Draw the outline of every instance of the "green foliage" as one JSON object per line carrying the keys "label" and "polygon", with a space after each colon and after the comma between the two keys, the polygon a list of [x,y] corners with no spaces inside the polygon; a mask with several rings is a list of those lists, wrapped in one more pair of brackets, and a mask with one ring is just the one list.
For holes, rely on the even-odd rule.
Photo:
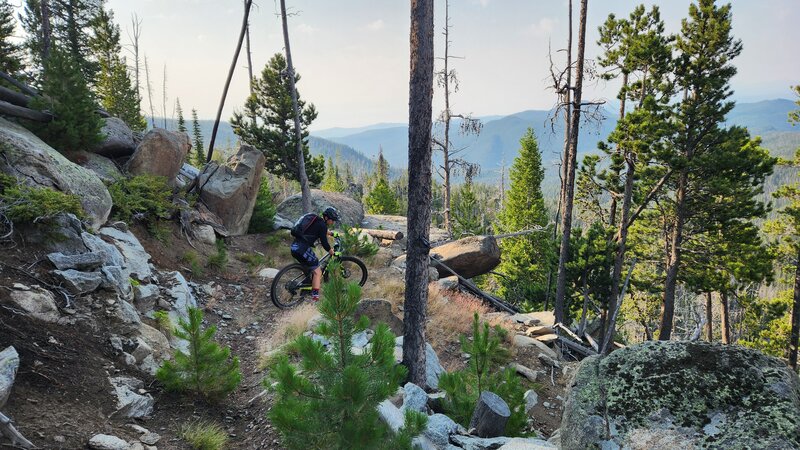
{"label": "green foliage", "polygon": [[276,206],[273,200],[269,181],[266,176],[262,176],[256,200],[251,218],[248,227],[248,233],[265,233],[273,229],[273,223],[276,212]]}
{"label": "green foliage", "polygon": [[182,427],[180,433],[181,438],[187,441],[194,450],[219,450],[224,449],[228,441],[228,435],[223,427],[215,423],[200,421],[196,421]]}
{"label": "green foliage", "polygon": [[52,147],[62,151],[90,150],[101,141],[102,121],[95,112],[96,106],[93,96],[76,62],[64,50],[54,47],[46,64],[41,88],[42,96],[36,98],[31,102],[32,108],[50,111],[53,115],[53,120],[37,127],[37,134]]}
{"label": "green foliage", "polygon": [[174,333],[174,327],[167,311],[160,310],[153,313],[153,318],[156,322],[157,328],[165,334],[169,339]]}
{"label": "green foliage", "polygon": [[737,340],[737,344],[752,348],[756,348],[766,354],[777,357],[785,357],[789,348],[791,325],[791,312],[793,301],[793,290],[782,290],[776,298],[762,298],[747,296],[740,296],[739,301],[745,313],[742,322],[743,335]]}
{"label": "green foliage", "polygon": [[343,254],[364,257],[374,256],[378,251],[378,246],[371,242],[368,236],[363,236],[352,228],[345,226],[344,225],[339,235],[341,242]]}
{"label": "green foliage", "polygon": [[155,236],[164,238],[168,230],[165,230],[161,221],[171,218],[177,209],[172,202],[172,189],[168,185],[165,177],[146,175],[140,175],[130,178],[120,178],[108,187],[113,203],[111,215],[114,219],[128,222],[135,221],[145,224],[149,232]]}
{"label": "green foliage", "polygon": [[[247,99],[244,106],[244,112],[235,112],[231,120],[231,124],[235,133],[245,142],[261,150],[266,155],[266,169],[276,175],[299,181],[299,165],[297,159],[297,143],[294,127],[294,113],[291,94],[290,80],[286,76],[287,64],[283,54],[275,54],[265,66],[260,76],[254,80],[251,94]],[[310,154],[308,146],[308,127],[318,115],[314,107],[301,99],[298,91],[298,101],[301,119],[301,136],[305,167],[310,184],[317,185],[322,181],[325,162],[322,156],[315,157]],[[295,73],[295,84],[300,80],[299,74]]]}
{"label": "green foliage", "polygon": [[452,210],[453,228],[454,236],[458,238],[466,236],[486,234],[487,230],[485,223],[484,211],[473,188],[473,184],[471,180],[467,180],[467,182],[458,189],[453,191]]}
{"label": "green foliage", "polygon": [[235,390],[241,381],[241,374],[239,368],[239,360],[236,356],[231,359],[230,348],[221,348],[213,339],[216,330],[214,326],[204,329],[202,325],[203,315],[201,310],[196,308],[188,308],[188,321],[181,318],[178,326],[174,331],[175,336],[188,342],[189,346],[189,354],[177,349],[173,361],[165,361],[155,375],[164,385],[167,390],[184,393],[189,392],[202,396],[206,400],[212,402],[220,400]]}
{"label": "green foliage", "polygon": [[481,392],[490,391],[501,397],[510,408],[511,416],[504,432],[506,436],[521,436],[527,420],[524,399],[524,390],[513,368],[506,368],[501,370],[500,366],[510,358],[509,350],[501,345],[506,332],[497,325],[491,332],[488,323],[484,323],[482,328],[477,313],[475,313],[473,323],[473,338],[471,342],[465,335],[460,337],[462,351],[470,355],[468,369],[442,374],[438,386],[445,392],[444,407],[448,416],[467,428]]}
{"label": "green foliage", "polygon": [[239,260],[240,260],[246,264],[250,273],[252,273],[259,267],[266,263],[266,258],[263,254],[257,253],[242,253],[237,256]]}
{"label": "green foliage", "polygon": [[91,21],[93,36],[89,44],[93,57],[97,60],[99,69],[95,85],[95,90],[102,107],[113,116],[122,119],[133,131],[145,131],[147,122],[141,113],[140,99],[137,89],[128,72],[125,58],[121,57],[120,34],[119,26],[113,23],[113,11],[107,11],[101,6],[99,13]]}
{"label": "green foliage", "polygon": [[[0,70],[14,77],[20,77],[22,71],[24,67],[22,47],[12,39],[15,35],[15,30],[14,9],[8,0],[0,0]],[[0,81],[0,85],[8,86],[4,81]]]}
{"label": "green foliage", "polygon": [[365,198],[364,202],[367,212],[371,214],[396,214],[399,210],[396,196],[394,192],[393,193],[384,179],[380,179],[374,187]]}
{"label": "green foliage", "polygon": [[189,264],[189,266],[192,276],[199,277],[203,275],[204,271],[203,266],[200,264],[198,256],[194,251],[188,251],[183,255],[182,259],[185,263]]}
{"label": "green foliage", "polygon": [[85,215],[78,196],[71,194],[67,194],[45,187],[30,187],[20,183],[15,177],[0,173],[0,215],[4,215],[15,224],[34,223],[52,218],[57,215],[64,213],[73,213],[79,218],[84,218]]}
{"label": "green foliage", "polygon": [[341,177],[337,166],[335,166],[332,159],[328,158],[325,172],[325,176],[320,187],[322,190],[332,192],[344,192],[347,186],[343,179]]}
{"label": "green foliage", "polygon": [[501,240],[502,261],[497,271],[507,276],[495,279],[500,286],[499,294],[511,302],[518,304],[528,303],[531,307],[543,304],[548,275],[552,271],[555,260],[555,251],[550,234],[546,230],[548,219],[541,190],[541,184],[544,176],[538,144],[531,128],[520,140],[520,152],[510,169],[511,186],[498,217],[498,223],[496,227],[498,233],[509,233],[540,228],[543,230],[526,235]]}
{"label": "green foliage", "polygon": [[193,151],[190,159],[193,165],[199,168],[205,167],[206,159],[206,155],[204,152],[204,142],[199,123],[196,109],[192,109],[192,125],[193,147]]}
{"label": "green foliage", "polygon": [[216,253],[212,255],[208,258],[206,266],[216,271],[224,271],[228,262],[227,249],[224,240],[218,239],[216,242]]}
{"label": "green foliage", "polygon": [[183,115],[183,111],[179,99],[176,99],[176,105],[175,109],[177,117],[177,131],[182,133],[186,133],[187,131],[185,120]]}
{"label": "green foliage", "polygon": [[299,336],[291,345],[291,349],[303,358],[299,367],[292,365],[284,355],[270,373],[278,383],[276,401],[268,416],[282,435],[284,445],[291,449],[338,449],[411,448],[411,438],[424,429],[427,417],[407,410],[405,426],[399,436],[392,436],[379,417],[376,408],[379,403],[393,394],[406,375],[406,368],[393,362],[394,337],[384,323],[377,326],[369,348],[361,355],[354,354],[351,349],[352,336],[368,327],[368,319],[364,316],[357,322],[353,317],[362,292],[357,283],[346,284],[334,267],[322,291],[323,297],[318,306],[323,319],[316,332],[330,340],[332,349],[327,353],[322,344],[306,336]]}

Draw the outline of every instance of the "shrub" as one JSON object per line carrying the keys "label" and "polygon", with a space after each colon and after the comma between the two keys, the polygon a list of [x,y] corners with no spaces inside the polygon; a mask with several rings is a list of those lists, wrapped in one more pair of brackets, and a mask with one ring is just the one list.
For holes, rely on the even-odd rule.
{"label": "shrub", "polygon": [[369,348],[361,355],[354,354],[351,349],[352,335],[365,329],[369,324],[366,316],[356,322],[353,317],[362,290],[356,283],[345,284],[335,267],[322,291],[323,297],[318,307],[323,319],[316,332],[331,340],[331,352],[326,352],[322,344],[305,335],[300,336],[290,345],[302,358],[301,368],[291,365],[286,356],[281,357],[270,374],[278,383],[276,401],[268,416],[284,438],[283,444],[292,449],[340,449],[411,448],[411,438],[424,429],[428,417],[412,411],[406,411],[405,428],[396,436],[391,436],[387,426],[381,422],[376,409],[378,404],[396,391],[399,384],[406,376],[406,368],[394,363],[394,337],[384,323],[377,326]]}
{"label": "shrub", "polygon": [[153,312],[153,317],[156,322],[157,328],[165,334],[168,338],[172,336],[174,331],[174,328],[168,313],[169,312],[161,310]]}
{"label": "shrub", "polygon": [[276,206],[273,201],[272,194],[269,187],[269,179],[262,177],[252,215],[248,227],[248,233],[265,233],[273,230],[273,223],[276,212]]}
{"label": "shrub", "polygon": [[31,187],[21,184],[15,177],[0,173],[0,215],[4,215],[15,224],[30,223],[37,223],[63,213],[71,213],[83,219],[85,215],[78,196],[61,192],[45,187]]}
{"label": "shrub", "polygon": [[367,236],[363,236],[352,228],[344,226],[339,236],[342,244],[342,250],[344,254],[365,257],[374,256],[378,251],[378,246],[372,243]]}
{"label": "shrub", "polygon": [[238,259],[246,264],[250,273],[254,272],[258,267],[264,265],[266,262],[266,258],[263,254],[257,253],[240,253],[237,257]]}
{"label": "shrub", "polygon": [[498,395],[508,404],[511,414],[504,435],[511,436],[521,435],[527,420],[524,401],[524,391],[514,369],[509,367],[500,371],[499,366],[509,358],[510,353],[502,344],[506,331],[496,325],[491,333],[488,323],[484,323],[482,331],[476,312],[473,321],[473,337],[472,342],[462,335],[461,340],[462,351],[470,355],[468,368],[460,371],[442,374],[438,386],[447,393],[443,404],[448,416],[467,428],[481,391],[489,391]]}
{"label": "shrub", "polygon": [[202,313],[200,309],[194,308],[188,308],[189,320],[180,319],[178,327],[174,331],[175,337],[188,341],[189,347],[189,354],[176,350],[173,361],[165,361],[155,375],[164,385],[167,390],[179,392],[192,392],[201,396],[208,401],[217,401],[234,391],[241,381],[241,373],[239,369],[239,360],[236,356],[231,359],[229,347],[222,348],[212,339],[217,329],[212,326],[204,330],[202,328]]}
{"label": "shrub", "polygon": [[228,262],[227,249],[224,241],[220,239],[216,241],[217,252],[209,257],[206,265],[210,268],[217,271],[224,271]]}
{"label": "shrub", "polygon": [[183,256],[182,260],[186,263],[189,264],[189,268],[193,276],[202,276],[204,272],[203,268],[199,261],[198,256],[195,252],[191,251],[187,251]]}
{"label": "shrub", "polygon": [[228,435],[222,427],[215,423],[200,421],[195,421],[183,427],[180,432],[180,436],[189,443],[192,448],[198,450],[219,450],[224,448],[228,440]]}
{"label": "shrub", "polygon": [[128,222],[135,221],[143,223],[151,234],[161,241],[166,239],[166,232],[161,221],[172,217],[177,209],[171,199],[173,190],[168,186],[166,177],[147,175],[140,175],[130,178],[120,178],[108,187],[113,201],[112,215],[114,219]]}

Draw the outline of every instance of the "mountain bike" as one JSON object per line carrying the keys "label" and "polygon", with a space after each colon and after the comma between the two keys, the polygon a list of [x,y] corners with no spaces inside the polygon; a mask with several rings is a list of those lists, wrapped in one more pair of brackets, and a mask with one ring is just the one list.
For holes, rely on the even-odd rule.
{"label": "mountain bike", "polygon": [[[274,278],[270,290],[271,300],[278,308],[285,309],[295,306],[311,296],[312,286],[311,282],[312,272],[309,268],[298,263],[293,263],[281,269]],[[327,254],[319,260],[322,269],[323,281],[327,281],[329,273],[329,264],[332,260],[338,262],[338,270],[345,281],[356,282],[362,287],[368,278],[368,271],[363,261],[356,257],[342,255],[340,238],[334,237],[334,256]]]}

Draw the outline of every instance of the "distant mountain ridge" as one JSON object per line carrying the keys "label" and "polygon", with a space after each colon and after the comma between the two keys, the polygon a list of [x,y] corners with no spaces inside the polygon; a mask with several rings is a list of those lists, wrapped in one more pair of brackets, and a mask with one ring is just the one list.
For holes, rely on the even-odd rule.
{"label": "distant mountain ridge", "polygon": [[[551,121],[553,111],[530,110],[504,116],[486,116],[480,136],[463,136],[458,133],[458,121],[451,125],[451,138],[455,149],[463,149],[457,156],[481,165],[481,173],[478,179],[484,181],[498,181],[504,165],[506,174],[518,152],[519,140],[529,127],[534,128],[546,172],[545,184],[557,181],[564,134],[562,118]],[[333,128],[311,132],[309,142],[311,153],[339,160],[340,164],[349,164],[354,172],[371,172],[380,148],[394,171],[407,167],[408,129],[404,123],[379,123],[357,128]],[[747,127],[752,136],[762,136],[764,145],[776,156],[791,157],[800,144],[800,126],[793,127],[787,120],[789,112],[798,109],[793,100],[775,99],[749,103],[737,103],[727,118],[727,124]],[[579,141],[579,158],[588,153],[596,151],[598,142],[606,138],[616,125],[616,114],[606,109],[600,109],[601,122],[582,123]],[[238,139],[228,122],[220,122],[215,147],[234,149],[238,144]],[[200,120],[199,124],[207,148],[213,126],[214,120]],[[177,129],[177,120],[167,119],[167,129]],[[163,127],[164,120],[158,117],[155,124]],[[187,121],[186,126],[191,137],[191,122]],[[434,152],[434,163],[442,158]]]}

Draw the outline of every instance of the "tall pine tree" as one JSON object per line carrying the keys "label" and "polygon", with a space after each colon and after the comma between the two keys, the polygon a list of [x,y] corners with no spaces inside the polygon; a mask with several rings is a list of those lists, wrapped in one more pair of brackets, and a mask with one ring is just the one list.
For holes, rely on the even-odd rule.
{"label": "tall pine tree", "polygon": [[183,115],[183,111],[179,99],[176,99],[176,107],[175,107],[177,118],[177,128],[178,132],[184,133],[188,131],[185,124],[185,120]]}
{"label": "tall pine tree", "polygon": [[497,233],[507,233],[535,229],[543,229],[531,234],[503,239],[500,244],[503,256],[502,261],[497,271],[506,276],[496,278],[500,288],[500,294],[513,303],[537,306],[544,304],[546,287],[549,273],[554,269],[554,247],[548,233],[543,232],[549,222],[541,189],[541,185],[544,175],[538,143],[532,129],[529,128],[520,141],[520,151],[510,170],[511,186],[498,217]]}
{"label": "tall pine tree", "polygon": [[201,169],[205,165],[206,159],[204,148],[204,142],[200,127],[196,109],[192,109],[192,124],[193,144],[194,150],[191,159],[192,163]]}
{"label": "tall pine tree", "polygon": [[[271,173],[299,181],[298,165],[296,151],[296,140],[294,132],[294,116],[290,84],[285,75],[287,67],[286,58],[281,54],[275,54],[264,67],[260,76],[255,79],[252,86],[252,93],[247,99],[244,106],[244,112],[235,112],[231,120],[231,124],[236,134],[244,141],[261,150],[267,158],[266,167]],[[301,121],[303,152],[305,157],[305,166],[309,181],[313,185],[318,185],[322,180],[325,162],[323,156],[311,157],[308,146],[308,127],[317,116],[314,106],[300,99],[298,91],[298,102],[301,113]],[[302,78],[296,72],[295,83]]]}
{"label": "tall pine tree", "polygon": [[8,0],[0,0],[0,70],[16,78],[22,78],[22,71],[24,67],[23,60],[23,51],[21,46],[12,40],[15,29],[14,10]]}

